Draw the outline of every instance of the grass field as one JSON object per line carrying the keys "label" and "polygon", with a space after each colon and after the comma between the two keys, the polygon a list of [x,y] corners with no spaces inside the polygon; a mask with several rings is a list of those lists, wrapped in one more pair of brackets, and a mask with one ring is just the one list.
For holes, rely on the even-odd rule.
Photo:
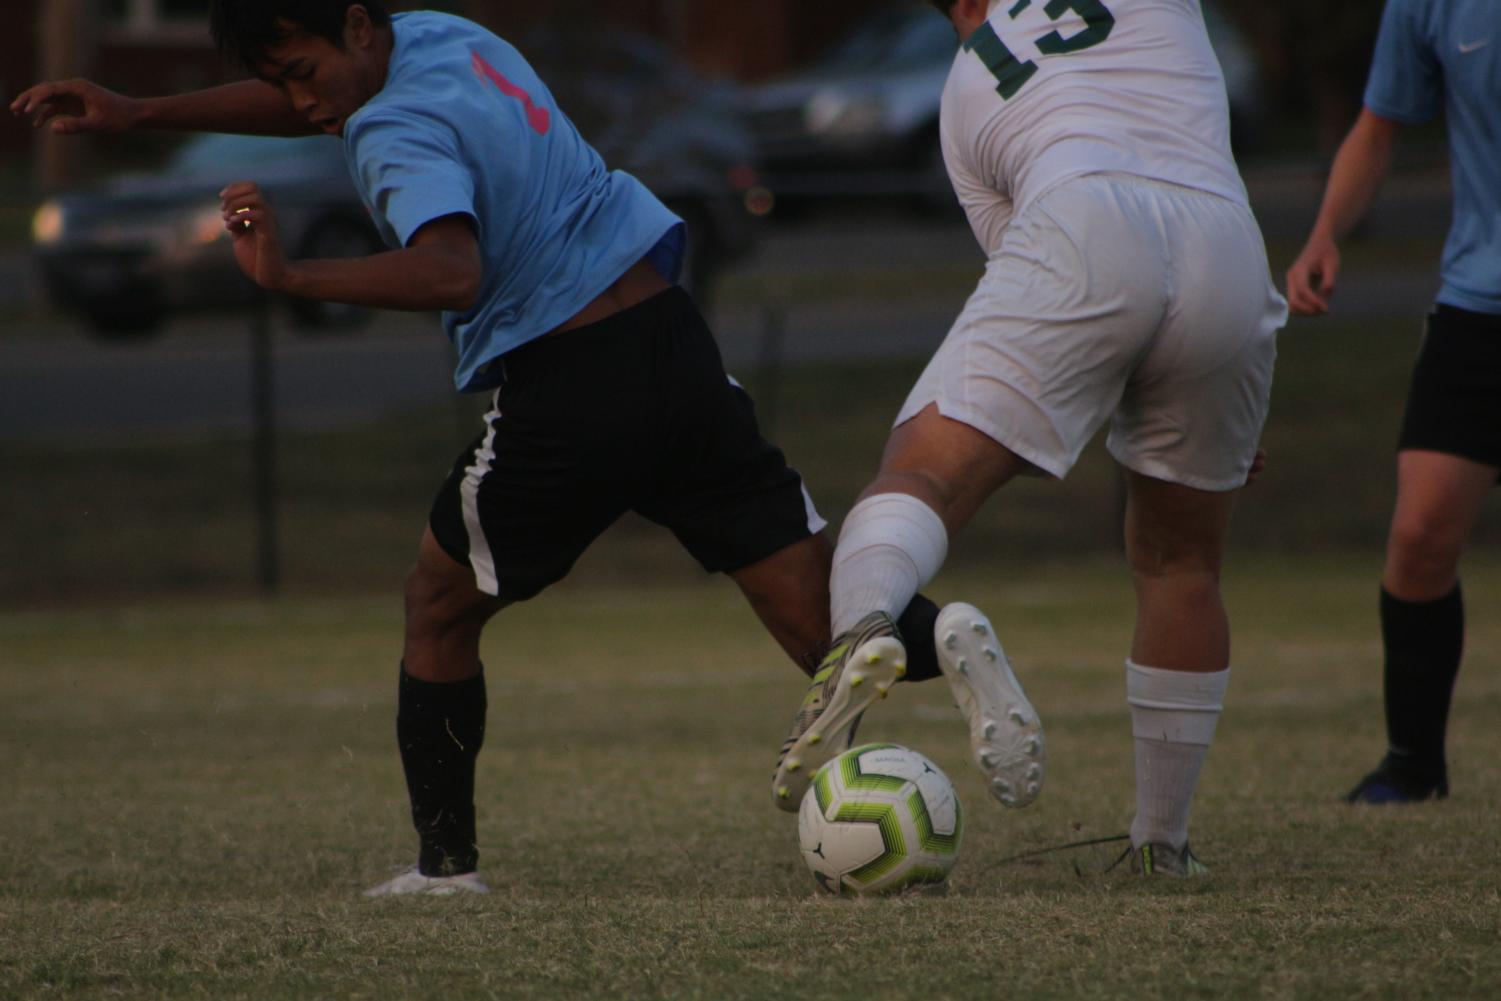
{"label": "grass field", "polygon": [[[1452,799],[1411,809],[1354,810],[1337,801],[1382,748],[1375,586],[1392,487],[1390,451],[1418,331],[1406,316],[1382,323],[1297,325],[1283,337],[1267,443],[1273,461],[1239,510],[1227,589],[1237,632],[1231,697],[1195,808],[1195,845],[1215,873],[1196,884],[1141,884],[1108,867],[1117,845],[1004,861],[1008,856],[1126,830],[1132,811],[1130,742],[1121,675],[1132,610],[1114,550],[1119,499],[1115,472],[1096,445],[1065,484],[1018,483],[990,505],[956,546],[933,597],[976,601],[990,611],[1049,729],[1050,774],[1041,802],[1016,814],[992,805],[967,761],[965,733],[940,686],[907,686],[869,716],[861,737],[906,742],[932,757],[953,776],[969,811],[964,851],[946,897],[851,903],[819,899],[796,851],[795,821],[770,806],[768,777],[802,686],[724,580],[707,580],[662,532],[633,519],[612,530],[564,584],[502,618],[486,638],[492,716],[480,774],[479,816],[487,899],[367,902],[357,894],[414,856],[393,735],[400,583],[433,488],[473,426],[453,409],[399,416],[382,427],[281,439],[283,597],[254,601],[249,460],[242,442],[0,443],[0,894],[0,1000],[29,999],[844,998],[1501,998],[1501,772],[1493,735],[1501,730],[1501,492],[1493,499],[1465,572],[1471,626],[1452,728]],[[835,524],[871,472],[887,423],[918,365],[900,360],[786,372],[774,431]]]}
{"label": "grass field", "polygon": [[[954,779],[968,810],[966,841],[947,896],[853,903],[818,898],[796,850],[795,820],[770,806],[767,775],[802,685],[724,582],[643,589],[569,585],[510,613],[489,637],[490,731],[480,765],[479,819],[487,899],[364,901],[357,893],[414,855],[392,735],[397,621],[391,602],[336,598],[254,603],[214,600],[0,614],[0,733],[7,765],[0,773],[0,997],[34,999],[521,998],[1495,998],[1501,979],[1501,769],[1493,750],[1501,719],[1501,625],[1495,615],[1474,615],[1452,730],[1453,798],[1435,806],[1355,810],[1336,801],[1381,747],[1371,568],[1365,559],[1247,560],[1233,575],[1228,597],[1239,626],[1232,693],[1195,810],[1195,845],[1215,871],[1203,882],[1143,884],[1108,866],[1117,845],[1002,862],[1015,853],[1125,830],[1130,818],[1132,777],[1121,665],[1131,616],[1125,587],[1113,560],[1030,565],[1023,572],[945,577],[935,597],[974,599],[989,608],[1048,726],[1051,772],[1041,801],[1019,813],[992,805],[966,759],[966,732],[938,685],[904,686],[869,715],[861,737],[902,741],[933,757]],[[1501,604],[1501,562],[1470,567],[1473,606]]]}

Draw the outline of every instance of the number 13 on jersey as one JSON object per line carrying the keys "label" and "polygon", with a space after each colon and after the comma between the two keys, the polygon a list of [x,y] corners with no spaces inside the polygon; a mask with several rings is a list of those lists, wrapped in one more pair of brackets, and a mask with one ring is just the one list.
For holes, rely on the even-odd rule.
{"label": "number 13 on jersey", "polygon": [[[1083,19],[1085,28],[1066,37],[1055,29],[1035,39],[1036,48],[1044,55],[1061,55],[1093,47],[1106,40],[1114,27],[1115,18],[1101,0],[1049,0],[1042,9],[1049,19],[1056,22],[1066,13],[1073,12]],[[1012,98],[1038,70],[1036,62],[1019,60],[987,21],[978,28],[964,44],[965,50],[974,52],[997,79],[997,92],[1005,99]],[[1017,0],[1006,14],[1014,21],[1033,4],[1033,0]]]}

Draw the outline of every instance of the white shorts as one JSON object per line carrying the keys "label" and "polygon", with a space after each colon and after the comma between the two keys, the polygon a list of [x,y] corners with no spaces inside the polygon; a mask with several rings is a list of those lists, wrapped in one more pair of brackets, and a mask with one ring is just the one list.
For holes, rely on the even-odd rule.
{"label": "white shorts", "polygon": [[1112,418],[1107,447],[1121,465],[1151,477],[1210,491],[1232,490],[1244,484],[1267,413],[1278,329],[1286,322],[1287,304],[1272,284],[1260,230],[1248,207],[1206,192],[1129,175],[1092,173],[1060,182],[1020,211],[966,306],[909,396],[895,423],[902,424],[933,403],[942,415],[978,429],[1047,474],[1062,478],[1106,419]]}

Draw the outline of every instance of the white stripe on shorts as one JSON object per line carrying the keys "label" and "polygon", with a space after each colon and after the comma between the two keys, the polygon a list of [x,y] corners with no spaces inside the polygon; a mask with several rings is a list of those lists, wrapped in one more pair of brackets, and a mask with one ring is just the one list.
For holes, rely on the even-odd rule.
{"label": "white stripe on shorts", "polygon": [[[823,530],[829,524],[817,511],[813,500],[799,471],[799,482],[805,505],[806,521],[809,534],[815,534]],[[727,378],[730,384],[736,388],[748,393],[735,377],[727,374]]]}
{"label": "white stripe on shorts", "polygon": [[481,481],[491,470],[495,457],[493,449],[496,422],[501,416],[498,406],[498,390],[492,397],[492,407],[484,419],[488,429],[483,441],[475,451],[473,464],[467,467],[460,487],[463,518],[469,539],[469,558],[477,589],[487,594],[498,595],[498,582],[493,554],[481,523],[477,503],[477,494]]}

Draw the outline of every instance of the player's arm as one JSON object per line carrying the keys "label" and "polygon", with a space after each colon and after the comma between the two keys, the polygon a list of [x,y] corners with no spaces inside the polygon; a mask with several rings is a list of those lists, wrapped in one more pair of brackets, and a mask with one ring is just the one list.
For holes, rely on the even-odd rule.
{"label": "player's arm", "polygon": [[1363,109],[1356,123],[1342,143],[1335,157],[1319,212],[1307,242],[1287,274],[1288,301],[1292,312],[1299,315],[1320,315],[1327,312],[1340,267],[1338,244],[1366,214],[1390,169],[1400,124]]}
{"label": "player's arm", "polygon": [[29,118],[34,127],[48,126],[55,134],[112,133],[145,129],[184,131],[226,132],[259,135],[298,136],[316,134],[319,130],[294,109],[284,93],[270,82],[252,79],[175,95],[139,99],[116,93],[87,80],[76,79],[36,84],[20,94],[10,105],[13,115]]}
{"label": "player's arm", "polygon": [[455,213],[429,221],[417,229],[405,247],[360,258],[288,260],[284,254],[274,213],[256,184],[242,181],[221,191],[222,207],[227,227],[234,238],[234,253],[243,272],[267,290],[306,298],[377,308],[420,311],[433,310],[468,311],[474,304],[482,283],[482,261],[472,219]]}

